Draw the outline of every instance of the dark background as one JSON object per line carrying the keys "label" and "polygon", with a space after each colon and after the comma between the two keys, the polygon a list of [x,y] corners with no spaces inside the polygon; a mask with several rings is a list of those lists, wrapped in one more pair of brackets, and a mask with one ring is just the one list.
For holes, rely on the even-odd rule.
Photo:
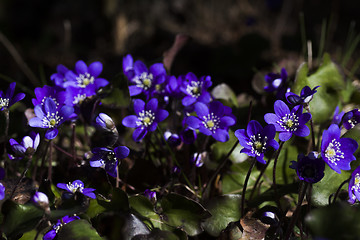
{"label": "dark background", "polygon": [[[5,46],[3,36],[0,45],[0,75],[2,79],[6,77],[33,88],[50,81],[50,75],[55,72],[57,64],[62,64],[72,69],[76,61],[81,59],[88,63],[99,60],[105,65],[102,76],[110,80],[118,73],[122,71],[122,58],[124,54],[131,53],[135,59],[142,59],[148,64],[162,60],[163,52],[171,47],[177,33],[189,34],[190,39],[175,60],[171,73],[177,75],[191,71],[199,75],[211,75],[215,83],[226,82],[238,93],[245,92],[254,93],[250,83],[257,71],[272,71],[281,67],[286,67],[290,74],[294,74],[296,67],[305,59],[300,31],[300,14],[303,13],[305,24],[306,39],[311,40],[315,59],[320,40],[322,23],[327,22],[327,31],[325,48],[335,60],[343,53],[343,47],[348,35],[351,22],[359,22],[360,1],[326,1],[300,0],[296,1],[266,0],[224,0],[220,1],[208,0],[179,0],[175,1],[161,0],[152,1],[142,0],[123,1],[109,0],[63,0],[59,1],[27,0],[0,0],[0,31],[16,49],[33,74],[31,81],[9,52],[9,45]],[[1,89],[5,89],[9,83],[1,79]],[[355,61],[359,54],[356,50],[351,61]],[[360,31],[358,24],[354,28],[356,33]]]}

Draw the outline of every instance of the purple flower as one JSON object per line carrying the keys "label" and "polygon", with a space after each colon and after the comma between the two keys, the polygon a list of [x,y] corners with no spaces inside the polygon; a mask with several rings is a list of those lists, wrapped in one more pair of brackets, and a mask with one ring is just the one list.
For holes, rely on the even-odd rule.
{"label": "purple flower", "polygon": [[72,86],[78,88],[87,88],[94,89],[94,91],[98,90],[101,87],[107,86],[109,82],[107,80],[98,77],[101,73],[103,69],[103,67],[102,63],[98,62],[94,62],[87,66],[85,62],[81,60],[80,60],[76,62],[75,67],[75,72],[70,70],[65,74],[65,78],[69,81],[68,86]]}
{"label": "purple flower", "polygon": [[300,105],[296,106],[290,111],[287,105],[281,100],[277,100],[274,105],[274,109],[275,113],[267,113],[264,117],[265,121],[269,124],[274,124],[276,131],[280,132],[279,135],[279,139],[282,141],[286,141],[290,139],[293,134],[297,136],[302,137],[309,136],[310,132],[309,128],[305,124],[311,119],[311,114],[307,113],[302,113],[303,108]]}
{"label": "purple flower", "polygon": [[29,120],[29,126],[34,127],[44,128],[48,129],[45,135],[45,139],[52,139],[56,137],[58,133],[58,127],[72,115],[74,111],[73,107],[68,106],[64,105],[58,111],[56,104],[52,98],[46,98],[43,105],[35,105],[34,111],[37,116]]}
{"label": "purple flower", "polygon": [[9,141],[11,148],[16,156],[10,155],[9,154],[9,158],[13,160],[18,160],[23,159],[26,155],[30,156],[34,154],[38,147],[40,142],[40,135],[39,133],[35,134],[35,132],[31,132],[30,136],[25,136],[20,144],[15,140],[11,138]]}
{"label": "purple flower", "polygon": [[204,163],[204,160],[207,154],[205,153],[207,152],[202,152],[204,153],[194,153],[191,159],[190,158],[190,162],[198,168],[202,167]]}
{"label": "purple flower", "polygon": [[95,122],[95,126],[98,130],[99,129],[107,131],[112,131],[116,130],[116,126],[114,122],[111,117],[104,113],[101,113],[96,117]]}
{"label": "purple flower", "polygon": [[69,81],[65,78],[66,74],[69,70],[68,68],[61,64],[60,63],[57,67],[57,73],[52,74],[50,77],[50,78],[54,83],[56,86],[64,89],[65,88],[69,85]]}
{"label": "purple flower", "polygon": [[195,130],[190,128],[186,128],[180,132],[180,135],[181,141],[185,143],[186,144],[190,144],[194,143],[197,138],[197,135]]}
{"label": "purple flower", "polygon": [[138,60],[134,64],[131,55],[127,55],[123,60],[123,69],[124,73],[128,78],[132,85],[129,88],[130,96],[135,96],[144,93],[147,98],[149,98],[151,93],[154,91],[156,85],[160,85],[164,83],[166,75],[166,71],[162,63],[156,63],[149,67],[149,70],[143,62]]}
{"label": "purple flower", "polygon": [[123,71],[126,77],[130,80],[134,77],[134,62],[132,56],[129,54],[123,58]]}
{"label": "purple flower", "polygon": [[133,141],[137,142],[144,138],[148,131],[152,132],[156,130],[158,123],[162,121],[167,118],[169,114],[166,110],[158,108],[158,99],[154,98],[148,101],[145,106],[145,102],[139,99],[134,99],[134,110],[137,115],[131,115],[126,117],[122,120],[122,124],[127,127],[134,128],[133,137]]}
{"label": "purple flower", "polygon": [[352,128],[360,122],[360,110],[358,109],[354,109],[344,114],[342,121],[345,128],[348,130]]}
{"label": "purple flower", "polygon": [[46,194],[45,194],[41,192],[37,192],[32,196],[31,200],[35,206],[39,207],[43,209],[44,209],[46,214],[50,214],[49,200]]}
{"label": "purple flower", "polygon": [[164,137],[166,141],[167,141],[170,146],[175,147],[179,146],[181,143],[181,139],[178,134],[174,133],[169,132],[171,131],[167,131],[164,133]]}
{"label": "purple flower", "polygon": [[34,204],[38,206],[49,205],[49,200],[47,196],[47,195],[41,192],[36,192],[31,199],[31,200]]}
{"label": "purple flower", "polygon": [[333,124],[340,125],[343,117],[345,113],[342,110],[339,114],[339,107],[337,106],[334,112],[333,118],[331,124]]}
{"label": "purple flower", "polygon": [[285,68],[282,68],[280,74],[276,73],[269,73],[266,75],[265,76],[265,80],[268,84],[268,86],[265,86],[264,89],[267,92],[272,92],[277,91],[282,88],[283,88],[286,82],[288,76],[286,71]]}
{"label": "purple flower", "polygon": [[198,79],[194,73],[190,72],[186,75],[184,82],[183,80],[182,85],[180,89],[186,96],[182,99],[182,103],[184,106],[188,106],[195,103],[196,102],[209,103],[211,99],[211,95],[210,94],[207,90],[212,84],[210,76],[203,76]]}
{"label": "purple flower", "polygon": [[96,148],[92,149],[93,156],[90,160],[90,166],[93,167],[98,167],[105,168],[106,172],[112,177],[116,177],[117,175],[116,169],[118,165],[118,159],[122,159],[126,158],[129,154],[130,150],[125,146],[118,146],[112,150],[108,148]]}
{"label": "purple flower", "polygon": [[56,108],[59,109],[65,104],[65,93],[64,91],[60,91],[56,89],[53,87],[45,85],[42,88],[38,87],[37,89],[36,87],[34,93],[35,91],[36,98],[34,98],[33,97],[32,102],[34,106],[39,105],[44,105],[44,103],[47,98],[51,98],[55,103],[56,104]]}
{"label": "purple flower", "polygon": [[73,106],[75,110],[76,113],[79,113],[80,109],[80,106],[85,99],[96,94],[95,87],[95,85],[92,85],[86,88],[78,88],[71,86],[67,87],[65,93],[65,104],[69,106]]}
{"label": "purple flower", "polygon": [[300,180],[310,183],[314,183],[318,182],[324,177],[325,163],[322,159],[323,158],[318,158],[318,153],[316,152],[310,152],[308,156],[306,156],[303,154],[299,154],[298,157],[298,161],[292,161],[292,166],[291,164],[290,168],[295,169]]}
{"label": "purple flower", "polygon": [[52,226],[51,230],[46,233],[43,238],[43,240],[53,240],[56,236],[56,235],[60,230],[63,226],[72,221],[80,219],[78,216],[65,216],[60,219],[58,219],[56,223]]}
{"label": "purple flower", "polygon": [[203,103],[199,102],[195,103],[195,112],[197,113],[197,117],[193,116],[189,116],[186,120],[186,122],[191,128],[195,129],[199,129],[200,132],[206,135],[211,136],[217,141],[224,142],[228,141],[229,137],[229,132],[228,134],[229,127],[235,124],[235,121],[233,117],[228,115],[228,110],[220,101],[214,101],[209,104],[209,107]]}
{"label": "purple flower", "polygon": [[1,182],[0,184],[0,200],[4,199],[5,197],[5,187]]}
{"label": "purple flower", "polygon": [[351,179],[350,180],[348,189],[349,199],[349,203],[354,204],[356,200],[360,201],[360,166],[358,166],[353,172],[351,175]]}
{"label": "purple flower", "polygon": [[14,96],[14,92],[16,84],[16,82],[12,82],[14,83],[10,83],[8,90],[7,88],[5,95],[0,89],[0,111],[7,109],[15,103],[21,100],[25,97],[25,94],[23,93],[19,93]]}
{"label": "purple flower", "polygon": [[257,161],[264,164],[266,163],[264,159],[264,153],[269,150],[269,146],[276,150],[279,148],[278,142],[274,139],[276,132],[275,126],[271,124],[268,125],[263,128],[259,122],[255,120],[253,120],[248,123],[247,129],[239,129],[235,131],[235,135],[239,140],[240,145],[244,147],[240,152],[245,153],[250,156],[255,157]]}
{"label": "purple flower", "polygon": [[331,169],[340,174],[342,170],[351,170],[350,163],[351,161],[356,160],[354,153],[358,147],[358,145],[356,141],[350,138],[340,138],[340,133],[341,133],[340,129],[336,124],[332,124],[328,129],[323,131],[321,146],[321,155],[325,162],[329,165]]}
{"label": "purple flower", "polygon": [[66,190],[71,193],[74,193],[78,191],[86,196],[91,197],[89,198],[95,199],[96,197],[95,193],[92,192],[96,190],[92,188],[84,188],[84,183],[80,180],[76,180],[71,183],[69,182],[68,184],[62,183],[58,183],[57,186],[58,188]]}
{"label": "purple flower", "polygon": [[300,96],[297,95],[291,92],[288,92],[284,95],[286,96],[286,100],[292,105],[305,105],[309,103],[312,100],[313,96],[317,91],[316,89],[321,86],[318,86],[312,89],[308,86],[305,86],[301,91]]}
{"label": "purple flower", "polygon": [[156,196],[156,192],[152,191],[148,189],[147,188],[144,192],[144,196],[148,198],[150,200],[155,202],[157,198]]}

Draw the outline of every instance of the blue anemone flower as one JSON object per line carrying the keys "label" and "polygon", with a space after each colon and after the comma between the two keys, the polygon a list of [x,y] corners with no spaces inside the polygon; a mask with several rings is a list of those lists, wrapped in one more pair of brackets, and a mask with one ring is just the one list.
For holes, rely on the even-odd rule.
{"label": "blue anemone flower", "polygon": [[300,96],[297,95],[291,92],[287,92],[285,95],[286,99],[290,104],[294,106],[297,105],[303,105],[310,104],[308,103],[312,100],[313,96],[317,91],[316,89],[321,86],[317,86],[312,89],[308,86],[305,86],[301,91]]}
{"label": "blue anemone flower", "polygon": [[310,133],[310,129],[305,125],[311,118],[311,113],[302,113],[303,107],[299,105],[295,107],[290,111],[287,105],[281,100],[277,100],[274,105],[274,109],[275,113],[267,113],[264,117],[266,123],[270,124],[274,124],[276,131],[280,132],[279,135],[279,139],[282,141],[286,141],[290,139],[294,135],[301,137],[307,137]]}
{"label": "blue anemone flower", "polygon": [[60,63],[57,67],[57,72],[51,75],[50,78],[54,83],[56,86],[61,88],[64,89],[69,85],[69,81],[65,78],[66,74],[69,70],[68,68],[61,64]]}
{"label": "blue anemone flower", "polygon": [[134,128],[133,136],[133,140],[136,142],[142,140],[149,131],[151,132],[156,130],[158,123],[162,121],[167,118],[169,114],[166,110],[158,108],[158,100],[155,98],[151,98],[145,105],[145,102],[139,99],[134,99],[134,110],[136,115],[127,116],[122,120],[122,124],[127,127]]}
{"label": "blue anemone flower", "polygon": [[201,102],[206,104],[210,102],[211,98],[211,97],[210,93],[206,90],[212,85],[211,77],[209,76],[203,76],[199,78],[197,78],[195,74],[191,72],[189,72],[185,77],[184,81],[183,81],[181,86],[180,89],[185,95],[185,96],[182,100],[182,104],[185,106],[189,106],[195,103],[196,102]]}
{"label": "blue anemone flower", "polygon": [[292,166],[291,164],[290,168],[295,169],[298,176],[300,180],[310,183],[314,183],[318,182],[324,177],[325,163],[322,158],[318,158],[318,153],[316,152],[310,152],[307,157],[303,154],[299,154],[298,157],[298,161],[292,161]]}
{"label": "blue anemone flower", "polygon": [[344,112],[344,111],[339,112],[339,106],[337,106],[334,112],[333,117],[331,124],[333,124],[340,125],[343,117],[345,113]]}
{"label": "blue anemone flower", "polygon": [[39,145],[40,141],[40,135],[39,133],[35,134],[35,132],[31,132],[29,136],[25,136],[20,144],[15,140],[11,138],[9,141],[12,151],[13,149],[14,155],[9,154],[9,158],[13,160],[18,160],[22,159],[27,155],[33,155],[37,149]]}
{"label": "blue anemone flower", "polygon": [[58,188],[63,189],[71,193],[74,193],[78,191],[84,195],[89,197],[93,199],[97,198],[96,197],[95,193],[92,192],[96,190],[92,188],[84,188],[84,183],[80,180],[76,180],[71,183],[70,181],[68,184],[62,183],[58,183],[57,186]]}
{"label": "blue anemone flower", "polygon": [[39,105],[44,105],[44,103],[47,98],[51,98],[54,101],[57,108],[58,109],[60,109],[65,103],[65,92],[61,90],[59,90],[55,88],[50,86],[44,85],[42,88],[38,87],[39,88],[35,88],[35,94],[36,98],[34,98],[33,97],[32,102],[34,106]]}
{"label": "blue anemone flower", "polygon": [[127,77],[132,85],[129,86],[130,96],[134,96],[138,95],[142,93],[148,98],[150,98],[154,91],[156,87],[164,83],[166,78],[166,71],[162,63],[156,63],[151,65],[149,69],[147,67],[142,61],[138,60],[134,63],[131,55],[127,55],[123,60],[123,69],[124,73]]}
{"label": "blue anemone flower", "polygon": [[358,109],[354,109],[344,114],[342,121],[343,122],[343,126],[348,130],[352,128],[360,122],[360,110]]}
{"label": "blue anemone flower", "polygon": [[89,88],[97,90],[101,87],[107,86],[109,82],[105,79],[99,77],[103,69],[103,67],[102,63],[97,61],[92,63],[88,66],[87,65],[84,61],[80,60],[76,62],[75,67],[75,71],[71,71],[66,72],[65,76],[68,81],[68,85],[66,86],[72,86],[78,88]]}
{"label": "blue anemone flower", "polygon": [[274,139],[276,132],[275,126],[271,124],[268,125],[263,128],[259,122],[255,120],[251,120],[248,124],[247,129],[239,129],[235,131],[235,135],[239,140],[240,145],[244,147],[241,151],[241,153],[245,153],[250,156],[255,157],[257,161],[264,164],[267,162],[263,159],[264,157],[264,153],[268,151],[270,146],[271,147],[276,150],[279,148],[279,143]]}
{"label": "blue anemone flower", "polygon": [[200,132],[206,135],[211,136],[216,140],[221,142],[225,142],[229,140],[229,135],[228,131],[230,126],[234,125],[236,121],[230,114],[227,107],[222,104],[222,103],[218,101],[214,101],[209,104],[209,107],[205,104],[201,102],[198,102],[194,105],[197,116],[191,116],[187,117],[186,122],[191,128],[195,129],[199,129]]}
{"label": "blue anemone flower", "polygon": [[74,111],[73,107],[65,105],[58,110],[56,104],[52,98],[46,98],[43,105],[39,105],[41,104],[35,106],[34,110],[36,117],[29,120],[29,125],[32,127],[36,127],[48,129],[45,135],[45,139],[53,139],[57,136],[58,132],[58,127],[72,115]]}
{"label": "blue anemone flower", "polygon": [[351,177],[349,183],[348,189],[349,199],[349,203],[354,204],[356,200],[360,201],[360,166],[359,166],[352,172]]}
{"label": "blue anemone flower", "polygon": [[58,219],[56,223],[52,226],[50,231],[49,231],[44,235],[43,240],[53,240],[56,236],[57,234],[64,225],[75,220],[81,219],[77,216],[65,216],[60,219]]}
{"label": "blue anemone flower", "polygon": [[341,130],[336,124],[332,124],[328,129],[323,131],[321,146],[321,155],[324,161],[329,165],[331,169],[340,174],[342,170],[351,170],[350,163],[351,161],[356,160],[354,153],[358,147],[358,143],[354,140],[350,138],[340,138]]}
{"label": "blue anemone flower", "polygon": [[5,95],[0,89],[0,111],[7,109],[15,103],[21,100],[25,97],[25,94],[23,93],[19,93],[14,96],[15,86],[16,88],[16,82],[11,82],[13,83],[10,83],[8,90],[7,88]]}
{"label": "blue anemone flower", "polygon": [[106,172],[112,177],[116,177],[117,175],[116,169],[118,165],[118,159],[123,159],[127,157],[129,155],[130,151],[126,146],[119,146],[115,148],[114,149],[114,150],[107,148],[101,147],[92,149],[93,156],[90,160],[90,166],[93,167],[98,167],[105,168]]}

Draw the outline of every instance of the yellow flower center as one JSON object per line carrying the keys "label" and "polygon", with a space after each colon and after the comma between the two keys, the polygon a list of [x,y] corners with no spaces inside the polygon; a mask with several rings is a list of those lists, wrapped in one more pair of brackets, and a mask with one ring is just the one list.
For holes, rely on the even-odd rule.
{"label": "yellow flower center", "polygon": [[257,141],[254,143],[255,148],[258,150],[262,149],[262,145],[263,146],[261,142]]}
{"label": "yellow flower center", "polygon": [[193,87],[192,91],[194,95],[195,94],[198,94],[199,92],[199,88],[197,87]]}
{"label": "yellow flower center", "polygon": [[90,80],[87,78],[86,77],[83,81],[83,85],[86,86],[90,83]]}
{"label": "yellow flower center", "polygon": [[151,80],[149,78],[145,78],[143,81],[144,86],[149,87],[151,86]]}
{"label": "yellow flower center", "polygon": [[359,185],[360,181],[360,179],[359,174],[357,174],[354,180],[354,185]]}
{"label": "yellow flower center", "polygon": [[144,123],[149,124],[151,121],[152,120],[148,117],[144,117],[143,121]]}
{"label": "yellow flower center", "polygon": [[55,126],[56,124],[56,120],[55,119],[51,119],[49,122],[51,126]]}
{"label": "yellow flower center", "polygon": [[156,90],[159,91],[161,90],[161,85],[159,84],[158,83],[155,87]]}
{"label": "yellow flower center", "polygon": [[330,158],[335,156],[336,154],[335,150],[332,148],[327,148],[325,152],[327,157],[329,157]]}
{"label": "yellow flower center", "polygon": [[209,128],[213,128],[215,125],[214,121],[212,120],[208,120],[206,123],[206,124],[208,127]]}
{"label": "yellow flower center", "polygon": [[294,125],[294,122],[290,119],[289,118],[286,122],[286,126],[290,128]]}

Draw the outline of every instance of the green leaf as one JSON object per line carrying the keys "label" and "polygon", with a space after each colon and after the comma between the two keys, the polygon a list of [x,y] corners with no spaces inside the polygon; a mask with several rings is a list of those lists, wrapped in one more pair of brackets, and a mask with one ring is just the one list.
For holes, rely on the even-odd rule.
{"label": "green leaf", "polygon": [[[231,166],[229,171],[223,176],[222,185],[222,190],[223,194],[227,194],[242,193],[243,185],[245,181],[246,175],[250,167],[251,163],[250,161],[245,161],[245,162],[234,164]],[[247,193],[251,191],[256,179],[259,175],[260,171],[255,168],[253,168],[253,169],[250,176],[247,187]]]}
{"label": "green leaf", "polygon": [[311,232],[313,237],[317,237],[325,239],[357,239],[360,235],[360,210],[358,207],[350,206],[345,203],[337,203],[339,204],[334,204],[311,211],[305,218],[305,222]]}
{"label": "green leaf", "polygon": [[80,219],[81,220],[76,220],[71,222],[64,225],[57,234],[57,239],[61,240],[63,239],[86,240],[90,240],[88,239],[95,240],[99,240],[104,239],[100,237],[96,231],[86,220]]}
{"label": "green leaf", "polygon": [[214,198],[209,201],[205,206],[212,216],[206,219],[202,224],[206,232],[212,236],[217,237],[219,236],[221,231],[225,229],[231,221],[232,222],[239,221],[241,216],[240,210],[241,200],[241,195],[232,194],[230,195],[225,195]]}
{"label": "green leaf", "polygon": [[329,54],[324,54],[323,62],[316,72],[307,77],[309,71],[306,63],[302,64],[297,71],[296,80],[292,89],[295,94],[300,94],[301,89],[306,86],[313,88],[317,86],[321,86],[317,90],[317,92],[310,103],[310,107],[314,123],[319,124],[329,120],[332,115],[334,110],[339,103],[340,99],[341,90],[345,88],[345,82],[342,75],[339,70],[337,65],[331,61]]}
{"label": "green leaf", "polygon": [[220,85],[215,86],[211,92],[212,96],[216,99],[220,100],[224,100],[227,102],[231,103],[234,106],[239,108],[236,95],[232,89],[226,84],[224,83],[218,84]]}
{"label": "green leaf", "polygon": [[[351,173],[351,171],[342,171],[341,174],[338,174],[327,165],[325,167],[325,176],[320,182],[313,184],[313,187],[311,200],[313,205],[316,206],[323,206],[328,205],[329,201],[329,196],[337,191],[337,190],[341,183],[350,177]],[[347,185],[343,185],[342,189],[347,189]]]}
{"label": "green leaf", "polygon": [[173,227],[179,228],[187,233],[188,235],[193,236],[200,234],[203,230],[201,226],[201,221],[209,217],[210,217],[210,213],[202,206],[198,203],[190,199],[180,195],[176,194],[169,194],[161,200],[161,206],[163,210],[161,214],[162,219],[168,224]]}
{"label": "green leaf", "polygon": [[154,207],[150,200],[144,196],[140,195],[136,195],[138,196],[131,196],[129,199],[129,203],[131,208],[132,208],[142,216],[148,219],[151,223],[152,224],[147,224],[150,229],[153,228],[162,228],[163,221],[161,220],[159,215],[154,211]]}
{"label": "green leaf", "polygon": [[119,74],[112,80],[113,86],[113,88],[111,92],[106,98],[102,99],[102,103],[106,105],[108,105],[112,107],[126,107],[130,105],[130,97],[128,87],[128,81],[123,74]]}
{"label": "green leaf", "polygon": [[102,200],[98,200],[99,205],[100,205],[107,209],[107,210],[120,211],[125,212],[129,210],[129,203],[127,194],[125,192],[118,188],[114,188],[112,192],[112,194],[111,201],[109,202]]}
{"label": "green leaf", "polygon": [[180,238],[175,234],[171,232],[167,231],[163,231],[159,229],[156,228],[152,230],[151,233],[146,235],[142,234],[141,235],[137,235],[130,240],[155,240],[153,239],[160,240],[179,240]]}
{"label": "green leaf", "polygon": [[35,239],[36,233],[37,235],[37,230],[33,230],[28,232],[27,232],[23,234],[21,238],[19,240],[42,240],[43,239],[43,235],[45,235],[40,232],[37,237],[36,239]]}
{"label": "green leaf", "polygon": [[93,218],[97,216],[101,213],[105,211],[106,210],[103,206],[99,205],[98,200],[96,199],[91,199],[90,202],[89,206],[86,212],[87,215],[91,218]]}
{"label": "green leaf", "polygon": [[36,227],[37,223],[39,222],[45,212],[31,204],[27,204],[21,205],[15,203],[8,199],[2,206],[2,211],[4,215],[4,221],[1,227],[4,233],[9,237],[16,236],[28,231]]}

